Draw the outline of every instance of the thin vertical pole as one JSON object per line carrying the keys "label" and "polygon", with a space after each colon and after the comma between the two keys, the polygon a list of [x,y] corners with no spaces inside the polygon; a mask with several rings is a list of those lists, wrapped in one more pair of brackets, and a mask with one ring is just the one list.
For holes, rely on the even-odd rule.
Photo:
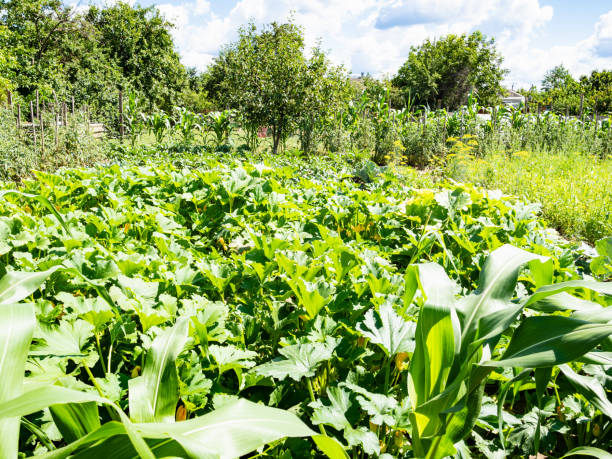
{"label": "thin vertical pole", "polygon": [[598,128],[598,122],[597,103],[597,97],[595,100],[593,118],[595,123],[594,132],[594,136],[596,136]]}
{"label": "thin vertical pole", "polygon": [[39,93],[38,88],[35,93],[36,95],[36,118],[38,119],[40,115],[40,110],[39,97]]}
{"label": "thin vertical pole", "polygon": [[39,113],[40,134],[41,138],[41,150],[44,154],[45,147],[44,138],[44,120],[43,111],[42,109]]}
{"label": "thin vertical pole", "polygon": [[55,121],[55,146],[57,147],[59,144],[58,125],[59,123],[59,111],[57,110],[55,110],[55,117],[54,115]]}
{"label": "thin vertical pole", "polygon": [[37,144],[36,137],[36,132],[35,123],[36,119],[34,115],[34,106],[33,101],[30,101],[30,114],[32,127],[34,143],[35,149]]}
{"label": "thin vertical pole", "polygon": [[582,122],[583,118],[583,112],[584,98],[584,94],[581,94],[580,99],[580,104],[579,113],[580,119]]}
{"label": "thin vertical pole", "polygon": [[124,134],[123,111],[123,91],[119,91],[119,120],[120,138],[123,142]]}
{"label": "thin vertical pole", "polygon": [[20,137],[21,133],[21,104],[19,103],[17,107],[18,108],[17,115],[17,122],[18,134]]}

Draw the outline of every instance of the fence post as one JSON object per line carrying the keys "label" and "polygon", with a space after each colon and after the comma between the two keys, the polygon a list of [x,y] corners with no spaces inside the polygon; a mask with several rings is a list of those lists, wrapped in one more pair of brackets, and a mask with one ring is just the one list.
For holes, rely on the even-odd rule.
{"label": "fence post", "polygon": [[12,93],[10,90],[7,90],[7,105],[11,110],[11,111],[13,110],[13,106]]}
{"label": "fence post", "polygon": [[58,135],[59,127],[58,128],[59,120],[59,109],[58,111],[56,106],[55,114],[54,119],[55,117],[55,144],[56,148],[58,147],[59,143],[59,133]]}
{"label": "fence post", "polygon": [[39,113],[40,134],[41,138],[41,150],[44,154],[45,147],[44,138],[44,120],[43,111],[45,110],[40,110]]}
{"label": "fence post", "polygon": [[38,119],[40,114],[39,94],[38,88],[35,92],[36,102],[36,119]]}
{"label": "fence post", "polygon": [[123,141],[124,135],[123,112],[123,92],[124,91],[120,90],[119,95],[119,123],[120,137],[121,141]]}
{"label": "fence post", "polygon": [[598,122],[597,103],[597,97],[595,100],[593,116],[594,121],[595,125],[594,130],[594,136],[598,135],[597,134],[598,126]]}
{"label": "fence post", "polygon": [[34,106],[33,101],[30,101],[30,114],[32,127],[34,143],[35,150],[36,148],[37,143],[36,136],[36,132],[35,123],[36,119],[34,116]]}
{"label": "fence post", "polygon": [[492,130],[495,131],[496,131],[497,117],[497,108],[496,106],[492,106],[491,117]]}
{"label": "fence post", "polygon": [[85,107],[86,115],[86,123],[88,135],[90,132],[90,122],[91,124],[90,115],[90,111],[89,106],[87,103]]}
{"label": "fence post", "polygon": [[21,104],[19,103],[17,107],[18,107],[17,118],[17,122],[18,136],[21,136]]}
{"label": "fence post", "polygon": [[584,94],[581,94],[580,99],[579,116],[581,121],[583,121],[583,112],[584,98]]}
{"label": "fence post", "polygon": [[63,102],[62,103],[62,117],[63,125],[66,130],[67,126],[67,106],[65,101]]}

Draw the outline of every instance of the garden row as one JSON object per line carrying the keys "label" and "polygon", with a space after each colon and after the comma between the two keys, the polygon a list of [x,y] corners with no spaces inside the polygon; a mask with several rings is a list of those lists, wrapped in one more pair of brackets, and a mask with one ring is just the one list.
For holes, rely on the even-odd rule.
{"label": "garden row", "polygon": [[287,159],[268,165],[204,159],[197,170],[164,165],[141,167],[115,166],[50,174],[40,173],[18,193],[4,192],[0,206],[1,265],[6,274],[0,282],[0,341],[5,351],[0,362],[0,430],[4,456],[41,454],[45,457],[117,457],[236,457],[258,449],[260,457],[316,457],[321,450],[331,457],[455,457],[542,454],[561,456],[569,451],[602,454],[612,446],[610,306],[612,286],[603,282],[612,272],[610,239],[601,241],[595,258],[544,227],[537,218],[537,207],[470,186],[444,185],[437,189],[411,188],[403,177],[370,164],[355,174],[345,163],[311,165]]}

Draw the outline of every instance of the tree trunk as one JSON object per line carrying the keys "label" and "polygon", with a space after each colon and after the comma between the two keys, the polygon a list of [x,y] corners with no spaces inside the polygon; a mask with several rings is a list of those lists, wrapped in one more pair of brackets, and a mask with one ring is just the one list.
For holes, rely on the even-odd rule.
{"label": "tree trunk", "polygon": [[280,143],[281,133],[280,128],[276,127],[278,126],[273,126],[272,130],[273,136],[273,154],[276,155],[278,151],[279,141]]}

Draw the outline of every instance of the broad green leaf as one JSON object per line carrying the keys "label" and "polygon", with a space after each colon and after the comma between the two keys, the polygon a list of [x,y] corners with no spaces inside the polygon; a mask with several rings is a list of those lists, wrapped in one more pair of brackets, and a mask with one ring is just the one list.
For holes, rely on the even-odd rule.
{"label": "broad green leaf", "polygon": [[[18,396],[22,393],[26,359],[36,321],[33,304],[0,304],[0,376],[0,403],[4,402]],[[17,458],[19,430],[19,416],[0,418],[0,457],[7,458]]]}
{"label": "broad green leaf", "polygon": [[84,392],[53,385],[47,385],[45,386],[40,386],[10,400],[0,403],[0,419],[25,416],[40,411],[49,406],[66,403],[79,403],[94,402],[108,405],[114,409],[121,419],[125,431],[138,454],[145,459],[155,459],[155,457],[143,439],[138,433],[133,425],[123,411],[111,401],[89,392]]}
{"label": "broad green leaf", "polygon": [[398,315],[390,304],[383,304],[376,313],[372,308],[365,314],[364,321],[357,325],[357,330],[364,336],[370,339],[372,343],[379,345],[389,358],[400,352],[412,352],[414,349],[414,340],[416,325],[412,322],[408,322]]}
{"label": "broad green leaf", "polygon": [[94,327],[89,323],[82,319],[78,319],[73,321],[61,320],[58,326],[39,325],[34,334],[34,342],[30,354],[38,356],[47,356],[70,357],[76,361],[80,361],[91,357],[87,349],[89,341],[93,336]]}
{"label": "broad green leaf", "polygon": [[73,442],[86,435],[100,428],[100,423],[97,405],[94,401],[84,403],[71,403],[55,405],[51,405],[49,408],[54,421],[66,442]]}
{"label": "broad green leaf", "polygon": [[346,386],[357,394],[356,399],[361,407],[370,417],[370,422],[378,426],[385,424],[392,427],[397,425],[395,416],[398,403],[395,398],[381,394],[370,392],[354,384],[347,383]]}
{"label": "broad green leaf", "polygon": [[585,398],[605,415],[612,420],[612,404],[609,399],[604,388],[595,378],[587,376],[580,375],[573,371],[569,365],[560,365],[559,368],[564,375],[570,382],[577,392],[584,396]]}
{"label": "broad green leaf", "polygon": [[175,411],[179,396],[179,384],[175,362],[178,355],[183,349],[187,338],[189,319],[180,316],[173,327],[166,329],[156,337],[147,353],[145,364],[141,376],[129,380],[129,396],[130,418],[136,422],[153,422],[157,421],[172,422],[175,417]]}
{"label": "broad green leaf", "polygon": [[560,458],[562,459],[567,457],[579,455],[580,456],[587,456],[594,457],[598,459],[612,459],[612,454],[598,448],[585,446],[581,446],[573,449]]}
{"label": "broad green leaf", "polygon": [[462,358],[466,357],[465,352],[477,333],[481,336],[488,334],[489,330],[479,329],[479,322],[482,317],[507,307],[509,301],[513,296],[517,281],[519,270],[525,263],[537,260],[544,262],[545,258],[525,251],[509,245],[505,245],[492,252],[487,258],[480,274],[478,290],[460,301],[457,305],[461,323]]}
{"label": "broad green leaf", "polygon": [[219,345],[211,345],[208,349],[209,353],[218,365],[218,370],[220,375],[229,370],[239,370],[245,368],[250,368],[256,364],[252,359],[257,358],[257,353],[253,351],[239,349],[235,346],[231,345],[217,346]]}
{"label": "broad green leaf", "polygon": [[314,435],[312,438],[316,445],[328,458],[333,459],[349,459],[349,457],[343,446],[335,439],[331,437],[324,435]]}
{"label": "broad green leaf", "polygon": [[538,316],[524,319],[514,333],[508,347],[500,360],[490,360],[481,364],[482,366],[495,367],[514,367],[533,368],[559,365],[579,358],[591,350],[604,339],[612,334],[612,325],[606,324],[595,324],[561,316]]}
{"label": "broad green leaf", "polygon": [[420,311],[415,334],[416,346],[410,363],[408,381],[408,392],[413,408],[417,413],[416,418],[419,435],[430,435],[441,427],[436,410],[428,409],[424,411],[418,408],[442,392],[445,388],[447,380],[454,358],[459,346],[458,337],[459,332],[457,319],[454,307],[454,285],[448,277],[441,266],[431,263],[419,266],[419,281],[425,297],[425,302]]}
{"label": "broad green leaf", "polygon": [[343,430],[346,428],[351,428],[351,424],[346,417],[346,413],[351,406],[350,396],[350,392],[340,387],[329,387],[326,392],[329,404],[324,404],[321,399],[312,402],[308,405],[313,409],[313,414],[311,418],[312,423],[316,425],[325,424],[332,426],[337,430]]}
{"label": "broad green leaf", "polygon": [[9,304],[16,303],[26,298],[39,288],[49,276],[60,267],[56,266],[48,270],[40,272],[26,272],[8,271],[0,280],[0,304]]}
{"label": "broad green leaf", "polygon": [[188,452],[195,458],[201,457],[197,452],[204,451],[222,458],[236,458],[244,455],[260,447],[285,437],[301,437],[317,435],[296,416],[290,412],[250,402],[242,399],[224,405],[223,407],[200,417],[181,422],[169,424],[159,423],[139,424],[135,426],[142,435],[147,438],[174,438]]}
{"label": "broad green leaf", "polygon": [[316,369],[321,363],[331,359],[335,346],[329,343],[323,343],[315,342],[313,343],[302,343],[289,346],[279,349],[279,353],[285,358],[281,360],[276,360],[257,366],[252,370],[263,376],[269,376],[281,380],[289,377],[296,381],[304,377],[313,377]]}

